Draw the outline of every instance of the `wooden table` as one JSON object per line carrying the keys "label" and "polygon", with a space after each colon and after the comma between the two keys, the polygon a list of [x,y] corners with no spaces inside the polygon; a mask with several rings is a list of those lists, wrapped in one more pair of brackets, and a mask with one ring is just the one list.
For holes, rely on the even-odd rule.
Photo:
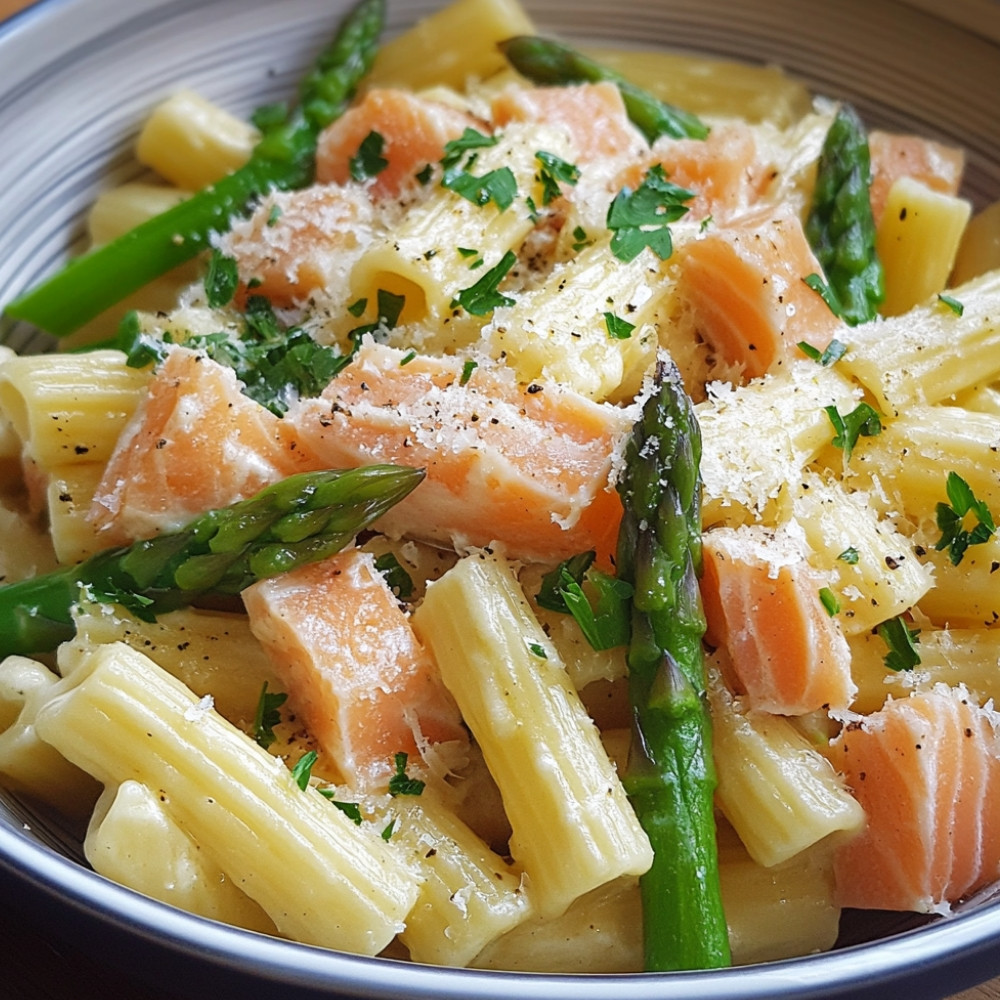
{"label": "wooden table", "polygon": [[[152,987],[110,968],[90,954],[57,940],[44,925],[45,921],[36,919],[26,920],[22,914],[13,913],[6,907],[0,907],[0,937],[3,959],[0,975],[1,990],[6,1000],[106,1000],[111,997],[126,1000],[176,1000],[175,995],[166,990]],[[956,995],[949,1000],[1000,1000],[1000,978]],[[0,21],[27,6],[32,0],[0,0]]]}

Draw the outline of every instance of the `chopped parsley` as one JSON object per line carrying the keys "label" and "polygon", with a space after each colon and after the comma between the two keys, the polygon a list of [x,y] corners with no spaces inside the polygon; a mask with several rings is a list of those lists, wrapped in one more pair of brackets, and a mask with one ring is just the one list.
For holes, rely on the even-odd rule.
{"label": "chopped parsley", "polygon": [[[572,614],[590,645],[596,650],[610,649],[627,643],[629,630],[628,603],[633,590],[628,583],[591,568],[595,555],[594,551],[587,551],[564,561],[544,576],[536,599],[540,607],[559,612]],[[596,592],[596,599],[593,606],[581,586],[585,578]]]}
{"label": "chopped parsley", "polygon": [[828,615],[831,617],[835,616],[840,610],[840,603],[835,593],[828,587],[822,587],[819,592],[819,597],[822,604]]}
{"label": "chopped parsley", "polygon": [[470,359],[464,362],[459,384],[464,387],[470,380],[474,372],[478,366],[478,362]]}
{"label": "chopped parsley", "polygon": [[950,309],[954,313],[958,316],[962,316],[964,312],[964,304],[956,298],[940,292],[937,297],[939,301]]}
{"label": "chopped parsley", "polygon": [[[955,472],[950,471],[945,484],[949,503],[939,502],[936,507],[936,523],[942,534],[935,547],[938,551],[947,550],[952,564],[957,566],[962,560],[969,546],[986,542],[997,532],[994,517],[984,501],[978,499],[967,482]],[[972,521],[971,530],[965,526]]]}
{"label": "chopped parsley", "polygon": [[213,308],[220,308],[229,304],[232,300],[238,286],[239,280],[238,269],[236,260],[223,254],[214,248],[209,257],[207,268],[203,284],[208,305]]}
{"label": "chopped parsley", "polygon": [[485,206],[492,200],[502,212],[516,200],[517,184],[515,176],[509,167],[501,167],[478,176],[471,172],[478,155],[478,150],[497,145],[497,137],[485,135],[472,128],[466,128],[462,136],[447,143],[441,163],[444,170],[441,185],[476,205]]}
{"label": "chopped parsley", "polygon": [[433,166],[429,163],[414,175],[421,185],[426,185],[431,179],[433,171]]}
{"label": "chopped parsley", "polygon": [[451,304],[451,308],[462,308],[472,315],[485,316],[498,307],[514,305],[513,299],[498,292],[498,287],[516,262],[516,255],[512,250],[508,250],[497,264],[489,270],[473,285],[458,292]]}
{"label": "chopped parsley", "polygon": [[[374,321],[355,328],[349,331],[348,336],[356,348],[364,335],[377,333],[394,329],[398,323],[400,316],[405,305],[405,296],[396,294],[380,288],[377,293],[377,316]],[[367,300],[360,300],[365,302],[367,307]]]}
{"label": "chopped parsley", "polygon": [[253,738],[262,748],[267,749],[275,742],[276,738],[273,728],[281,722],[280,708],[287,699],[287,694],[282,692],[268,693],[268,682],[264,681],[258,701],[253,722]]}
{"label": "chopped parsley", "polygon": [[853,411],[842,415],[833,404],[824,408],[836,433],[831,443],[844,451],[845,460],[849,460],[860,436],[870,437],[880,435],[882,428],[881,419],[877,411],[867,403],[862,402]]}
{"label": "chopped parsley", "polygon": [[574,229],[572,234],[575,241],[571,244],[573,252],[578,252],[586,247],[590,242],[587,232],[581,225],[577,225]]}
{"label": "chopped parsley", "polygon": [[411,349],[401,358],[399,363],[401,367],[407,365],[417,357],[417,352]]}
{"label": "chopped parsley", "polygon": [[848,547],[837,556],[837,559],[844,562],[849,565],[856,565],[859,561],[859,554],[857,549],[853,547]]}
{"label": "chopped parsley", "polygon": [[350,802],[338,800],[333,797],[335,793],[329,789],[318,789],[320,793],[357,825],[361,826],[363,819],[359,804],[354,802]]}
{"label": "chopped parsley", "polygon": [[283,215],[283,210],[277,203],[273,203],[269,211],[266,223],[267,227],[274,227]]}
{"label": "chopped parsley", "polygon": [[899,672],[912,669],[920,664],[921,659],[916,648],[920,629],[910,629],[902,617],[896,617],[880,624],[875,631],[882,638],[890,651],[883,657],[886,668]]}
{"label": "chopped parsley", "polygon": [[539,643],[532,641],[528,641],[527,644],[528,648],[533,655],[541,659],[547,659],[547,653],[544,647]]}
{"label": "chopped parsley", "polygon": [[603,315],[608,333],[611,338],[621,340],[629,339],[635,328],[634,325],[610,312],[604,312]]}
{"label": "chopped parsley", "polygon": [[356,154],[349,160],[349,172],[353,180],[360,182],[375,177],[388,167],[388,160],[382,156],[385,146],[385,138],[376,131],[370,131],[360,144]]}
{"label": "chopped parsley", "polygon": [[612,231],[611,250],[616,257],[625,262],[633,261],[647,245],[661,260],[669,259],[673,249],[672,239],[668,224],[679,219],[689,211],[684,203],[694,197],[693,193],[669,181],[661,164],[657,164],[649,169],[636,191],[624,188],[614,197],[607,214],[607,227]]}
{"label": "chopped parsley", "polygon": [[418,796],[422,794],[425,784],[422,780],[410,777],[406,773],[408,754],[404,752],[397,752],[394,756],[395,773],[390,777],[388,788],[389,794],[393,796],[405,795]]}
{"label": "chopped parsley", "polygon": [[155,603],[153,599],[144,595],[117,587],[112,581],[108,580],[99,587],[94,583],[88,583],[84,589],[86,599],[93,602],[119,605],[140,620],[151,623],[156,621],[156,615],[149,611],[150,606]]}
{"label": "chopped parsley", "polygon": [[839,318],[843,317],[843,308],[834,290],[819,274],[811,273],[802,279],[804,283],[821,297],[833,314]]}
{"label": "chopped parsley", "polygon": [[847,345],[834,337],[822,352],[804,340],[796,344],[803,354],[825,367],[831,366],[841,359],[847,351]]}
{"label": "chopped parsley", "polygon": [[311,750],[304,754],[299,759],[293,767],[291,772],[293,778],[300,789],[304,791],[308,787],[312,769],[318,758],[317,751]]}
{"label": "chopped parsley", "polygon": [[383,829],[381,832],[381,838],[388,843],[394,831],[396,823],[396,819],[394,817]]}
{"label": "chopped parsley", "polygon": [[356,318],[360,318],[367,308],[368,300],[365,296],[359,299],[347,306],[347,311]]}
{"label": "chopped parsley", "polygon": [[410,598],[415,590],[413,580],[399,562],[394,553],[387,552],[373,560],[375,567],[384,577],[389,587],[398,598],[404,601]]}
{"label": "chopped parsley", "polygon": [[534,156],[541,166],[536,176],[536,180],[542,185],[542,205],[547,206],[555,199],[561,196],[560,182],[574,187],[578,183],[580,176],[580,169],[574,164],[570,163],[551,153],[544,151],[537,151]]}

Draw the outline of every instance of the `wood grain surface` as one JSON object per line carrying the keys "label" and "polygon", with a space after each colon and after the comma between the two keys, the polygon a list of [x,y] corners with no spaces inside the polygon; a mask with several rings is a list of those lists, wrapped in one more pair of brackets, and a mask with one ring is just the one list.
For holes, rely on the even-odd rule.
{"label": "wood grain surface", "polygon": [[[5,906],[0,908],[0,939],[3,943],[3,958],[0,967],[0,992],[6,1000],[140,1000],[176,1000],[176,995],[164,987],[149,984],[126,975],[105,963],[90,950],[81,950],[63,941],[43,915],[33,914],[29,919]],[[1000,1000],[1000,978],[955,995],[949,1000]],[[0,0],[0,22],[30,4],[27,0]],[[51,920],[58,920],[58,913],[52,913]]]}

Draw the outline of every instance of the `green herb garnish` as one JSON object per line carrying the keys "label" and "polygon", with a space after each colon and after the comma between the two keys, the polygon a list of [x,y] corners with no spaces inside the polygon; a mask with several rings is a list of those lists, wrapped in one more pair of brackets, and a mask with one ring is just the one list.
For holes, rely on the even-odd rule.
{"label": "green herb garnish", "polygon": [[356,154],[349,160],[349,171],[352,179],[359,182],[375,177],[388,167],[388,160],[382,156],[385,146],[385,139],[381,134],[375,131],[370,131],[360,144]]}
{"label": "green herb garnish", "polygon": [[499,293],[497,289],[500,283],[507,275],[518,259],[513,251],[508,250],[497,264],[489,270],[473,285],[458,292],[451,304],[451,308],[463,308],[472,315],[485,316],[497,308],[514,304],[514,299]]}
{"label": "green herb garnish", "polygon": [[841,359],[848,349],[847,345],[834,337],[822,352],[807,342],[801,341],[797,345],[803,354],[825,367],[829,367]]}
{"label": "green herb garnish", "polygon": [[902,617],[896,617],[880,624],[875,631],[884,640],[889,649],[883,660],[887,668],[898,672],[912,669],[922,662],[916,648],[920,629],[910,629]]}
{"label": "green herb garnish", "polygon": [[570,163],[551,153],[544,151],[535,152],[535,158],[541,166],[536,178],[542,186],[542,205],[547,206],[562,194],[560,182],[574,187],[578,182],[580,177],[580,169],[574,164]]}
{"label": "green herb garnish", "polygon": [[390,777],[388,787],[389,794],[393,796],[405,795],[418,796],[423,792],[425,784],[422,780],[410,777],[406,773],[408,754],[404,752],[397,752],[394,756],[395,773]]}
{"label": "green herb garnish", "polygon": [[964,312],[964,304],[957,299],[949,295],[940,292],[937,297],[940,302],[945,305],[954,313],[958,316],[962,316]]}
{"label": "green herb garnish", "polygon": [[860,403],[853,411],[842,415],[833,404],[824,408],[835,431],[835,435],[831,443],[844,451],[845,460],[849,460],[860,436],[870,437],[880,435],[882,428],[881,419],[877,411],[867,403]]}
{"label": "green herb garnish", "polygon": [[677,220],[689,211],[684,202],[694,198],[693,193],[669,181],[661,164],[657,164],[649,169],[639,187],[634,191],[624,187],[614,198],[607,213],[607,227],[612,231],[611,250],[617,258],[625,262],[633,260],[647,246],[663,261],[672,255],[673,244],[668,224]]}
{"label": "green herb garnish", "polygon": [[211,308],[220,308],[229,304],[232,300],[238,286],[239,280],[237,261],[233,258],[226,256],[217,249],[213,249],[209,257],[204,283],[207,303]]}
{"label": "green herb garnish", "polygon": [[629,339],[636,326],[610,312],[604,312],[603,315],[608,333],[611,338],[621,340]]}
{"label": "green herb garnish", "polygon": [[399,562],[394,553],[387,552],[373,560],[375,567],[383,576],[389,587],[399,599],[404,601],[410,598],[414,591],[413,580]]}
{"label": "green herb garnish", "polygon": [[262,748],[267,749],[275,742],[276,738],[273,728],[281,722],[281,714],[279,710],[287,699],[287,694],[282,692],[268,693],[268,681],[264,681],[258,701],[253,722],[253,736],[255,740]]}
{"label": "green herb garnish", "polygon": [[304,754],[296,763],[291,770],[292,776],[301,790],[305,791],[309,784],[312,769],[318,758],[317,751],[311,750]]}
{"label": "green herb garnish", "polygon": [[848,547],[837,556],[837,559],[851,565],[856,565],[859,561],[859,554],[857,549],[853,547]]}
{"label": "green herb garnish", "polygon": [[[957,566],[962,560],[969,546],[987,542],[996,532],[995,520],[985,502],[976,498],[971,487],[960,475],[952,471],[947,475],[946,488],[949,503],[939,502],[936,507],[936,517],[937,525],[942,534],[935,547],[939,551],[947,550],[952,564]],[[975,520],[971,530],[965,527],[968,520]]]}
{"label": "green herb garnish", "polygon": [[831,617],[835,616],[840,610],[840,603],[835,593],[829,587],[822,587],[819,592],[819,597],[822,604],[828,615]]}

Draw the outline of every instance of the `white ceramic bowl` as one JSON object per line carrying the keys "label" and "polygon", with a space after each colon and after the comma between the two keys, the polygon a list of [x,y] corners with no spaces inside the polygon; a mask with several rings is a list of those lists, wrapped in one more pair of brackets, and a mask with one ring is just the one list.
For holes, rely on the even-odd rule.
{"label": "white ceramic bowl", "polygon": [[[940,998],[1000,973],[1000,906],[987,902],[954,918],[915,928],[906,918],[868,915],[848,928],[842,947],[824,955],[718,972],[606,977],[545,976],[445,970],[350,956],[257,936],[184,914],[100,879],[80,863],[79,845],[63,829],[7,794],[0,797],[0,884],[5,902],[59,915],[52,923],[79,945],[186,994],[197,996],[353,997],[466,1000],[625,1000],[873,997]],[[179,85],[191,86],[239,113],[288,94],[344,5],[344,0],[45,0],[0,28],[0,305],[79,249],[82,214],[101,187],[139,175],[128,150],[139,123],[154,102]],[[967,147],[966,194],[979,208],[1000,197],[1000,4],[995,0],[942,1],[936,16],[934,0],[749,0],[540,0],[526,4],[542,28],[575,39],[622,45],[660,46],[781,65],[816,91],[852,101],[872,126],[916,131]],[[431,0],[390,0],[390,34],[439,5]],[[18,348],[42,345],[30,329],[0,326],[0,338]]]}

